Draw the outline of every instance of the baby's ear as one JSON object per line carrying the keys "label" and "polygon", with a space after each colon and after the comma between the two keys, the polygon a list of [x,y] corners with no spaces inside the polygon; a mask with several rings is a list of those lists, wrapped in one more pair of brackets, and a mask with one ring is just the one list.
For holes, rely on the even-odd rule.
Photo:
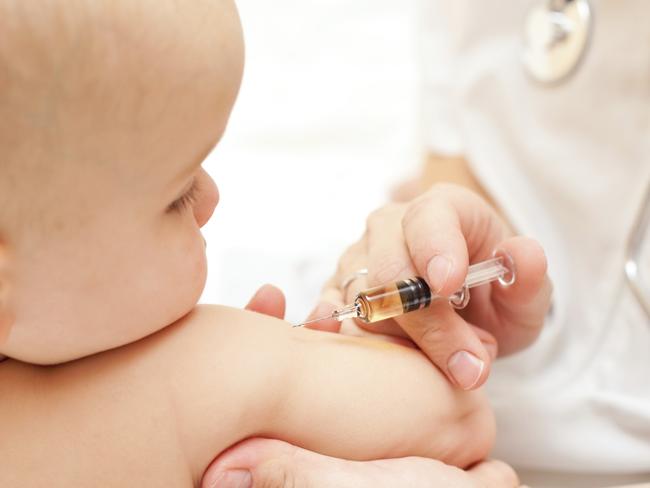
{"label": "baby's ear", "polygon": [[10,305],[11,281],[9,269],[10,269],[10,256],[8,246],[0,239],[0,347],[4,343],[14,322],[14,314]]}

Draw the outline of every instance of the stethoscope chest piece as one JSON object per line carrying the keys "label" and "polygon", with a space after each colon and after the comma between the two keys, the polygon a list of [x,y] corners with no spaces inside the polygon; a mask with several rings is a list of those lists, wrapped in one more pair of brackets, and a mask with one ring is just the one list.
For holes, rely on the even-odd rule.
{"label": "stethoscope chest piece", "polygon": [[588,0],[547,0],[531,10],[526,19],[524,35],[524,41],[523,62],[527,72],[536,80],[543,83],[556,83],[562,81],[572,74],[580,63],[584,56],[589,44],[592,28],[592,10]]}

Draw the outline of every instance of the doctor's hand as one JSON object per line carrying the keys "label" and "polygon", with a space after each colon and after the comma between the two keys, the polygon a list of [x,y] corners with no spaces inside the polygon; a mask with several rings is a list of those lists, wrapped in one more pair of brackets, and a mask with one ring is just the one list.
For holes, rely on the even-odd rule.
{"label": "doctor's hand", "polygon": [[512,488],[520,486],[517,474],[507,465],[498,461],[483,462],[465,471],[431,459],[413,457],[375,461],[359,462],[338,459],[314,453],[277,440],[256,438],[245,441],[228,450],[215,460],[205,473],[201,484],[202,488],[290,488],[308,486],[312,488],[375,488],[405,486],[416,488],[428,488],[432,486],[443,486],[457,488]]}
{"label": "doctor's hand", "polygon": [[[469,264],[491,258],[495,250],[509,255],[515,263],[516,282],[507,288],[495,283],[472,289],[469,305],[458,312],[445,300],[437,300],[428,308],[375,324],[344,323],[340,332],[355,334],[369,332],[410,338],[455,385],[466,390],[477,388],[484,383],[489,373],[491,361],[498,355],[505,355],[518,351],[533,342],[540,332],[549,309],[552,286],[546,274],[546,257],[540,245],[532,239],[516,236],[495,209],[480,196],[463,187],[450,184],[438,184],[411,202],[390,204],[369,215],[364,236],[342,256],[336,274],[324,288],[321,302],[307,320],[326,315],[345,303],[351,303],[359,291],[374,286],[416,276],[425,278],[433,293],[448,297],[461,288],[466,276]],[[330,320],[314,326],[326,330],[338,330],[338,323]],[[368,270],[367,276],[357,276],[356,272],[364,267]]]}

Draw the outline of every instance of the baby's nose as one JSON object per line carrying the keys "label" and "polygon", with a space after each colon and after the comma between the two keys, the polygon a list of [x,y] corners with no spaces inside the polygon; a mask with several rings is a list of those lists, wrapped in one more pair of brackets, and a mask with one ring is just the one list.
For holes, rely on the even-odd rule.
{"label": "baby's nose", "polygon": [[197,202],[195,203],[193,211],[197,223],[199,227],[203,227],[210,219],[219,201],[219,194],[217,186],[215,182],[205,170],[202,167],[198,176],[199,180],[199,187],[200,191]]}

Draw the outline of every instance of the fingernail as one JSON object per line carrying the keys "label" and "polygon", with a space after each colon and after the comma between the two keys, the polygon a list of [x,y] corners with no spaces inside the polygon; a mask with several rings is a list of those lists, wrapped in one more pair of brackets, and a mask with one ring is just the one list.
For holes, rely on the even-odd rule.
{"label": "fingernail", "polygon": [[485,365],[483,361],[467,351],[459,351],[452,355],[447,364],[448,369],[451,375],[459,387],[465,390],[472,389],[478,382],[482,374]]}
{"label": "fingernail", "polygon": [[211,488],[252,488],[252,477],[250,472],[246,470],[237,469],[223,472],[216,477],[211,485]]}
{"label": "fingernail", "polygon": [[497,344],[490,342],[484,342],[482,341],[483,346],[485,347],[491,359],[491,360],[495,360],[498,354],[498,349]]}
{"label": "fingernail", "polygon": [[430,285],[432,286],[432,291],[437,294],[443,289],[448,279],[452,269],[452,261],[443,255],[436,255],[428,262],[427,271]]}

